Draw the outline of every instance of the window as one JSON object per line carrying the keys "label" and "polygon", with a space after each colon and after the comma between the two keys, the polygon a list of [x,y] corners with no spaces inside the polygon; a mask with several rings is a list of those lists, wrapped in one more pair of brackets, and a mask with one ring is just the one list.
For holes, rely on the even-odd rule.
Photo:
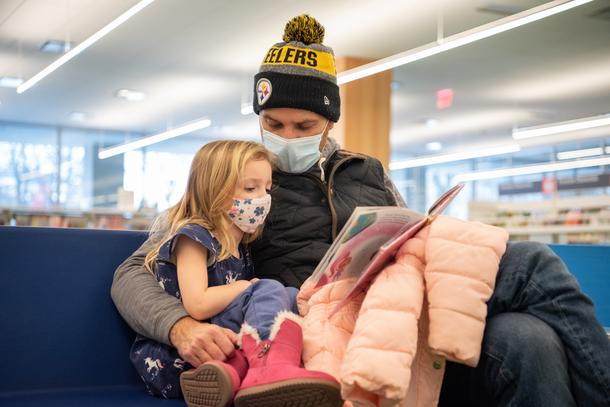
{"label": "window", "polygon": [[58,181],[58,165],[57,132],[53,128],[34,126],[0,125],[0,205],[9,207],[50,208],[59,204]]}

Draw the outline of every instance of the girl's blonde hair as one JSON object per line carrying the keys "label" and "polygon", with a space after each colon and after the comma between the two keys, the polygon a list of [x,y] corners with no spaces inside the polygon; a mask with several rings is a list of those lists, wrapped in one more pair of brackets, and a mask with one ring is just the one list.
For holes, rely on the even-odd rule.
{"label": "girl's blonde hair", "polygon": [[[145,266],[150,272],[154,270],[153,266],[161,246],[175,234],[179,229],[187,224],[198,224],[211,232],[221,245],[221,250],[216,260],[223,260],[231,256],[230,249],[236,245],[235,239],[230,232],[232,223],[227,213],[227,206],[232,201],[236,187],[247,162],[251,160],[264,160],[273,165],[273,156],[259,143],[247,141],[216,141],[207,144],[200,148],[193,158],[189,174],[186,190],[179,202],[167,211],[167,220],[169,226],[160,242],[147,255],[145,259]],[[254,234],[245,233],[242,242],[248,243],[257,238],[260,233],[261,227]]]}

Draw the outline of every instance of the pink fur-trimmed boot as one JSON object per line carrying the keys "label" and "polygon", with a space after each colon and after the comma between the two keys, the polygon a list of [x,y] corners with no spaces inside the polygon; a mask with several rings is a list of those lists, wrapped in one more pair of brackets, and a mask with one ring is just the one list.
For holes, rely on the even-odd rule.
{"label": "pink fur-trimmed boot", "polygon": [[306,407],[333,407],[342,405],[339,383],[330,375],[321,372],[305,370],[301,364],[301,357],[303,342],[301,326],[301,317],[286,310],[277,314],[268,340],[261,341],[257,331],[247,324],[243,325],[239,338],[239,342],[249,363],[249,369],[235,398],[234,403],[236,407],[271,406],[292,405]]}
{"label": "pink fur-trimmed boot", "polygon": [[212,361],[204,363],[196,368],[182,373],[180,377],[180,384],[185,401],[188,407],[222,407],[230,405],[248,369],[248,363],[243,353],[240,349],[236,349],[233,357],[224,362],[218,361]]}

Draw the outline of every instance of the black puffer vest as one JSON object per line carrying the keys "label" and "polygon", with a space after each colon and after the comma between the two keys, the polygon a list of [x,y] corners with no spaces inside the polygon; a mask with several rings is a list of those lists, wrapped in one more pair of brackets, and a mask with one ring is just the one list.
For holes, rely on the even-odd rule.
{"label": "black puffer vest", "polygon": [[290,174],[278,171],[273,174],[274,186],[271,209],[266,221],[262,237],[252,244],[252,252],[256,277],[275,279],[286,285],[298,288],[311,274],[330,246],[333,240],[344,225],[356,206],[391,206],[396,205],[393,195],[384,187],[384,171],[380,162],[374,158],[339,150],[332,154],[324,163],[324,180],[321,179],[319,168],[314,167],[304,174]]}

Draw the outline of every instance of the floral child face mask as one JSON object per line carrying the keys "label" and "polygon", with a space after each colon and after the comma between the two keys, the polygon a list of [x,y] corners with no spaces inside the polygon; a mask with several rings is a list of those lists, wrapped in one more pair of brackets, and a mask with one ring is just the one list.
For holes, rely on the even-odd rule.
{"label": "floral child face mask", "polygon": [[233,199],[233,203],[231,208],[228,212],[229,217],[237,227],[246,233],[253,233],[259,226],[263,224],[271,206],[271,195],[267,194],[262,197],[256,198]]}

